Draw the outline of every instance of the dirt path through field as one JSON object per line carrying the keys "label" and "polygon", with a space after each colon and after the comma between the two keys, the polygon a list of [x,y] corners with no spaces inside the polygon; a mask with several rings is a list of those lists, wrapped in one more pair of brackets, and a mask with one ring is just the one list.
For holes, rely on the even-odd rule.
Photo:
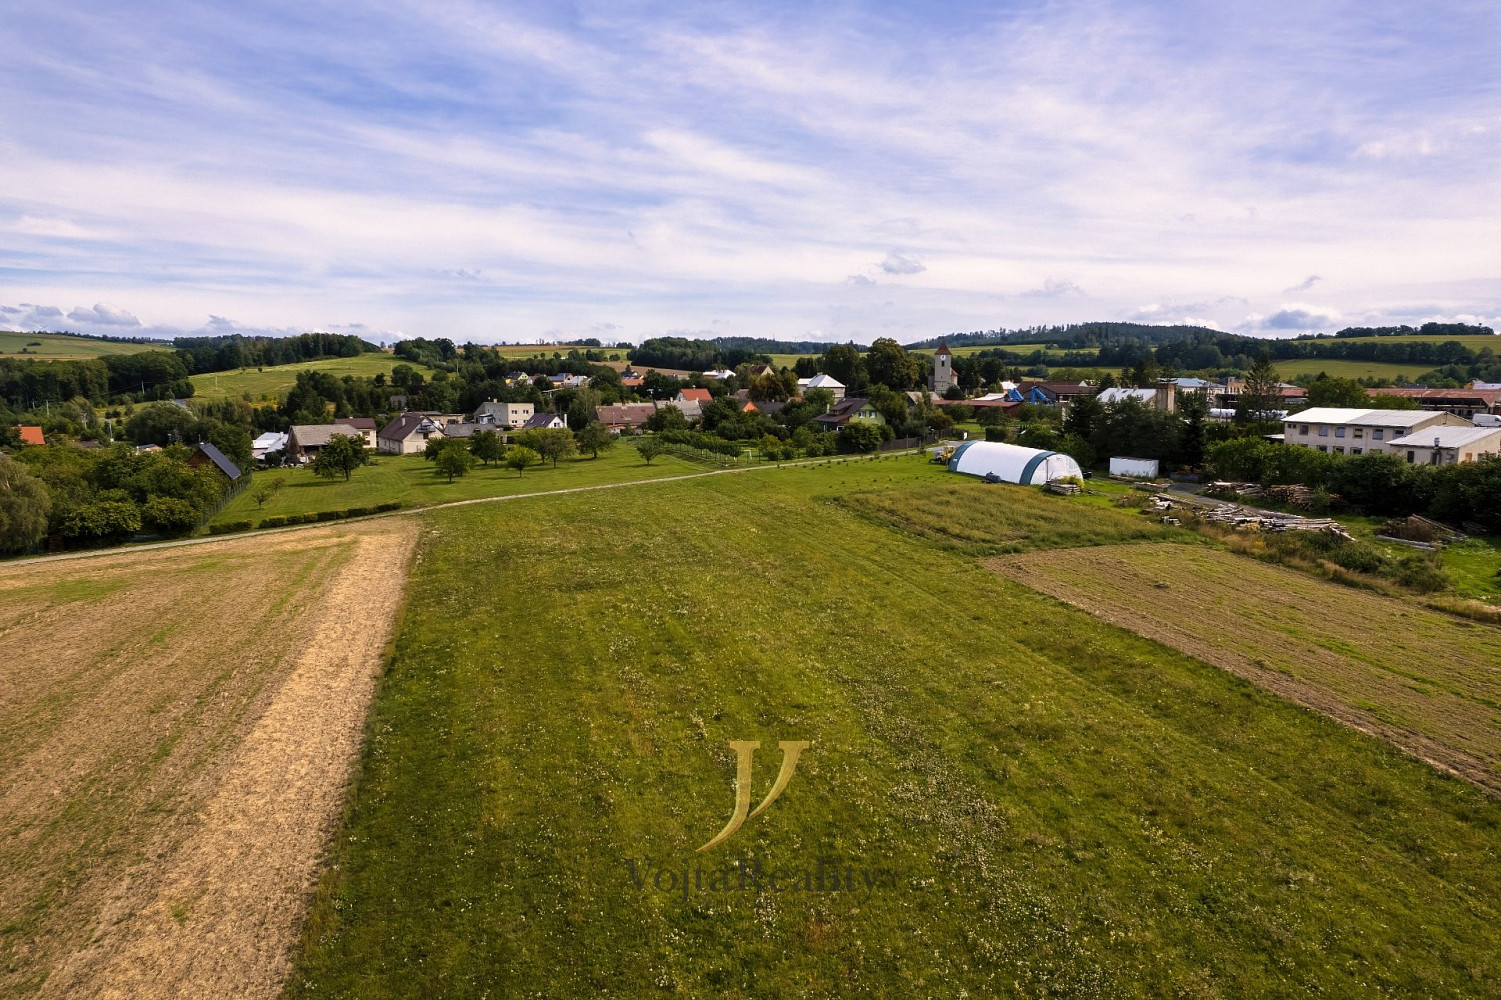
{"label": "dirt path through field", "polygon": [[119,917],[47,981],[44,995],[74,998],[273,997],[279,994],[322,852],[339,814],[346,782],[356,758],[377,669],[399,605],[417,533],[417,524],[404,520],[359,534],[354,552],[323,588],[290,671],[240,745],[226,761],[216,786],[198,812],[197,822],[175,850],[110,905]]}

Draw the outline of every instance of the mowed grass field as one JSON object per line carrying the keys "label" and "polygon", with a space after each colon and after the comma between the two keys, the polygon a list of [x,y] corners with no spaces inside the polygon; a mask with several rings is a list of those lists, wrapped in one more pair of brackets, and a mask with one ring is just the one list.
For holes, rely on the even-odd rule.
{"label": "mowed grass field", "polygon": [[328,826],[337,815],[379,655],[399,600],[413,537],[410,525],[325,526],[252,544],[220,543],[0,566],[0,997],[268,996],[285,970],[285,958]]}
{"label": "mowed grass field", "polygon": [[991,565],[1000,572],[1110,621],[1210,662],[1392,742],[1466,776],[1501,796],[1501,628],[1454,618],[1415,604],[1355,589],[1332,593],[1325,581],[1290,569],[1257,563],[1223,551],[1167,544],[1053,551],[992,560]]}
{"label": "mowed grass field", "polygon": [[[267,469],[256,473],[252,485],[224,506],[210,524],[249,520],[256,524],[265,517],[372,506],[393,500],[411,508],[461,500],[589,486],[638,479],[651,479],[706,471],[706,467],[665,454],[646,464],[635,448],[619,443],[612,449],[601,453],[598,459],[579,457],[560,460],[556,469],[550,462],[533,466],[522,473],[492,463],[488,468],[477,464],[468,474],[451,482],[436,473],[435,465],[420,456],[376,455],[373,464],[355,470],[349,480],[320,478],[308,468]],[[257,507],[254,497],[259,488],[280,481],[284,486],[262,505]]]}
{"label": "mowed grass field", "polygon": [[[91,338],[75,337],[44,333],[37,334],[0,331],[0,355],[30,360],[81,360],[108,355],[134,354],[156,349],[171,350],[171,345],[164,343],[158,345],[115,342]],[[40,346],[30,346],[40,340]],[[24,348],[28,353],[20,354]]]}
{"label": "mowed grass field", "polygon": [[[956,479],[914,457],[841,466],[771,470],[435,512],[428,517],[403,622],[369,722],[367,753],[288,987],[290,997],[995,996],[1489,996],[1501,986],[1501,803],[1383,744],[1182,653],[1104,622],[984,568],[978,555],[1058,544],[1156,545],[1180,536],[1122,511]],[[726,824],[734,798],[734,740],[757,740],[750,803],[760,802],[777,770],[782,740],[811,742],[783,795],[718,849],[695,851]],[[1349,591],[1318,581],[1313,601],[1339,604]],[[909,514],[909,499],[946,525]]]}
{"label": "mowed grass field", "polygon": [[[336,377],[350,375],[367,379],[381,373],[388,375],[398,364],[407,364],[426,378],[432,375],[432,369],[383,353],[368,353],[346,358],[328,358],[305,362],[261,368],[248,368],[224,372],[191,375],[195,397],[207,399],[224,398],[242,399],[247,393],[252,401],[278,400],[295,385],[298,373],[309,371],[325,372]],[[392,393],[401,391],[393,387]]]}

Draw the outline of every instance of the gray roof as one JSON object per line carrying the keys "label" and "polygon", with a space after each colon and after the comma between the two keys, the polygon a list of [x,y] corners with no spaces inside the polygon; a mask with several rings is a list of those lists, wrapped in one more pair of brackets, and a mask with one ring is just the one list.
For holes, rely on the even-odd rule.
{"label": "gray roof", "polygon": [[230,480],[237,480],[241,475],[240,469],[221,452],[215,445],[205,442],[200,442],[197,447],[197,451],[201,453],[206,457]]}
{"label": "gray roof", "polygon": [[522,425],[521,430],[542,429],[549,427],[558,414],[543,412],[545,413],[536,413]]}
{"label": "gray roof", "polygon": [[298,447],[321,447],[327,445],[333,436],[357,437],[364,441],[364,430],[351,422],[340,421],[331,424],[295,425],[291,428],[290,438],[295,440]]}

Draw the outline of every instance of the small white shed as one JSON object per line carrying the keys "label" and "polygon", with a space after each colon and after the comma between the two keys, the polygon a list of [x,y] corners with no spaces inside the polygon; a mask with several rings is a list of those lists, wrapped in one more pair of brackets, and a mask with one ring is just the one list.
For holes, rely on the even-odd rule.
{"label": "small white shed", "polygon": [[1121,476],[1135,478],[1154,479],[1159,476],[1159,461],[1154,459],[1146,459],[1127,457],[1111,457],[1109,461],[1109,471],[1112,476]]}
{"label": "small white shed", "polygon": [[993,473],[1003,481],[1025,485],[1040,484],[1069,476],[1082,478],[1082,470],[1073,458],[1065,454],[996,442],[969,441],[960,445],[948,463],[948,471],[983,477]]}

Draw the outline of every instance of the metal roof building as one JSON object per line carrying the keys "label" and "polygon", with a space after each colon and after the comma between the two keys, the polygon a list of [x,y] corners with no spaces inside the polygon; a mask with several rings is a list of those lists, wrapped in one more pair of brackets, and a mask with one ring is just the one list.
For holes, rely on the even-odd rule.
{"label": "metal roof building", "polygon": [[949,460],[948,471],[983,477],[993,473],[1005,482],[1027,485],[1039,485],[1068,476],[1083,478],[1082,469],[1073,458],[1065,454],[996,442],[970,441],[960,445]]}

